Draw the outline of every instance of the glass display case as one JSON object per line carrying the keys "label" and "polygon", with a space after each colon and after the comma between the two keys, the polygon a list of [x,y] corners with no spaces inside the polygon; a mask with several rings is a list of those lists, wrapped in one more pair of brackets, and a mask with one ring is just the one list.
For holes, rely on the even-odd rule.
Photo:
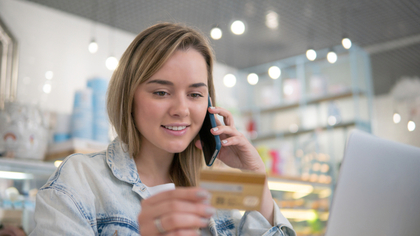
{"label": "glass display case", "polygon": [[51,175],[56,169],[59,162],[57,163],[23,159],[0,158],[0,222],[5,225],[12,225],[18,227],[22,227],[27,234],[33,230],[34,226],[34,221],[33,217],[35,206],[35,197],[39,188],[43,186]]}

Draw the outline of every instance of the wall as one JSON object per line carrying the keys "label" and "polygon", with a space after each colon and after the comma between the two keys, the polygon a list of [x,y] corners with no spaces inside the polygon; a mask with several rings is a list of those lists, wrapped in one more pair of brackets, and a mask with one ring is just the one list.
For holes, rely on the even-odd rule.
{"label": "wall", "polygon": [[[412,117],[417,126],[415,130],[410,133],[407,128],[407,123],[409,118],[411,105],[415,104],[414,99],[410,102],[411,104],[403,102],[396,102],[390,94],[383,94],[375,97],[373,105],[373,120],[372,124],[373,124],[372,130],[375,135],[380,137],[399,142],[415,146],[420,147],[420,114],[416,114],[416,115]],[[401,116],[401,122],[397,124],[394,123],[392,118],[395,111],[398,111]],[[417,107],[420,108],[420,102],[419,100]]]}
{"label": "wall", "polygon": [[[86,80],[93,77],[101,77],[109,79],[113,73],[105,67],[105,60],[112,52],[115,57],[119,58],[134,38],[133,34],[100,24],[96,24],[95,31],[95,38],[99,45],[99,51],[95,54],[89,53],[87,48],[92,36],[93,22],[86,19],[30,2],[13,0],[0,0],[0,17],[17,39],[19,44],[19,62],[18,91],[17,96],[18,100],[24,103],[32,103],[37,104],[46,110],[64,113],[71,113],[72,109],[75,89],[86,88]],[[236,69],[217,63],[214,70],[216,88],[220,88],[220,94],[224,94],[221,81],[225,73]],[[47,80],[45,76],[46,71],[53,71],[54,77],[50,82],[52,87],[51,94],[45,94],[41,88]],[[110,42],[114,42],[110,47]]]}

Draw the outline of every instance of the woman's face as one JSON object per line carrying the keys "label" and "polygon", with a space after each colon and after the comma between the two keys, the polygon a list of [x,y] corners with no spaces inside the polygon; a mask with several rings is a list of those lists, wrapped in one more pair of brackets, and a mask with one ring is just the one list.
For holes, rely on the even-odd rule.
{"label": "woman's face", "polygon": [[150,147],[148,148],[163,150],[170,153],[178,153],[184,151],[198,133],[201,127],[206,114],[208,101],[207,69],[204,57],[199,52],[194,49],[187,50],[178,50],[172,55],[158,72],[145,82],[138,86],[135,92],[134,99],[134,116],[136,127],[142,135],[142,148]]}

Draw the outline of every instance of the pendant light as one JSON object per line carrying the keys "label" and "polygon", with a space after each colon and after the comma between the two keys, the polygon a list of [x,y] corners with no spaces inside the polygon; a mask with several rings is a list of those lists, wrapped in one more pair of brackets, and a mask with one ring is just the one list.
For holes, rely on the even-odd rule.
{"label": "pendant light", "polygon": [[[109,33],[109,46],[110,56],[106,59],[105,64],[108,69],[112,71],[116,69],[118,65],[118,59],[115,57],[113,52],[114,48],[114,41],[115,33],[114,29],[115,25],[115,18],[116,10],[115,1],[112,1],[112,5],[110,8],[110,15],[112,19],[111,18]],[[112,13],[111,11],[112,9]]]}
{"label": "pendant light", "polygon": [[91,36],[91,40],[88,46],[88,51],[93,54],[97,52],[99,47],[95,39],[96,23],[97,16],[97,12],[98,6],[96,1],[94,1],[92,6],[91,7],[91,11],[93,14],[94,20],[92,21]]}

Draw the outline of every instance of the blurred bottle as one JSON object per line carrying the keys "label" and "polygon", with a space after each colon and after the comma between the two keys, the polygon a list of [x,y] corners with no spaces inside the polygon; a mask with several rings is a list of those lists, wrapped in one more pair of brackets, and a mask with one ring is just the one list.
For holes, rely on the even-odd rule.
{"label": "blurred bottle", "polygon": [[82,89],[76,91],[75,94],[74,104],[72,117],[71,124],[71,134],[72,138],[92,139],[93,135],[93,131],[92,124],[93,126],[92,97],[92,89]]}
{"label": "blurred bottle", "polygon": [[88,88],[92,89],[93,94],[92,98],[93,110],[93,139],[100,142],[107,143],[109,142],[109,124],[106,107],[106,94],[108,85],[108,81],[106,79],[98,78],[94,78],[89,80],[88,80],[87,84]]}

